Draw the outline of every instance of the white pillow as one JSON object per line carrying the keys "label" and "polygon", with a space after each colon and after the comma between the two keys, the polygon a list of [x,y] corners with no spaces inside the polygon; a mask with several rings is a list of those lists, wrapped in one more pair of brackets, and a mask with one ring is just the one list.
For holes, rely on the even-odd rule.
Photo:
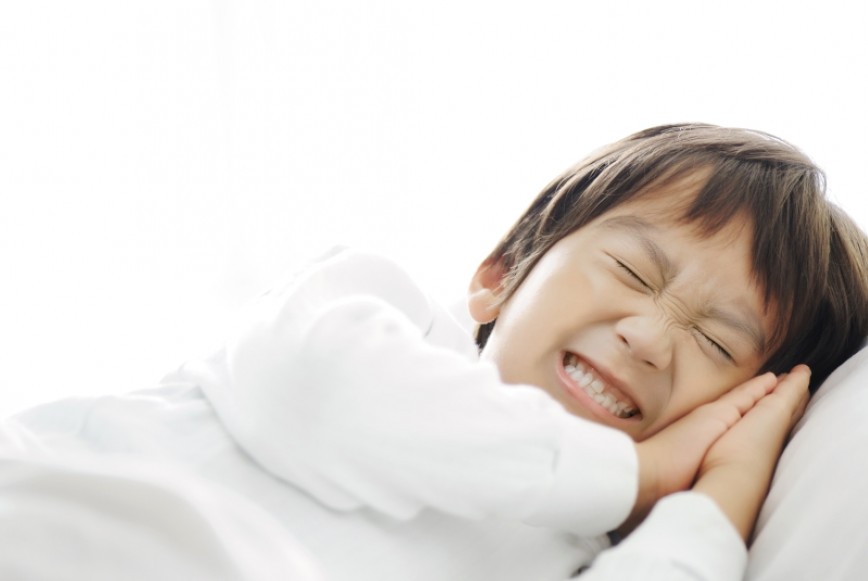
{"label": "white pillow", "polygon": [[746,579],[753,581],[842,580],[864,579],[868,573],[868,346],[864,348],[841,366],[825,381],[811,401],[780,461],[767,499],[759,516]]}

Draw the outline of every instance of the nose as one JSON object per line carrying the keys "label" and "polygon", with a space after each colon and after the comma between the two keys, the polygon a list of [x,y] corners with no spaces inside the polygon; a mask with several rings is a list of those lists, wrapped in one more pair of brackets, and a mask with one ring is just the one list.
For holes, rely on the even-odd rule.
{"label": "nose", "polygon": [[667,330],[665,322],[659,317],[644,315],[642,316],[630,316],[620,319],[615,326],[615,332],[618,339],[634,359],[661,371],[669,366],[672,361],[673,351],[672,337]]}

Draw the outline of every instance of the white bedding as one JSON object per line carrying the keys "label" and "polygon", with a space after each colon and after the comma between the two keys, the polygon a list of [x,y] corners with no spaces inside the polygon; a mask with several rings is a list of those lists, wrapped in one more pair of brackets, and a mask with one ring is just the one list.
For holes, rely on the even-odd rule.
{"label": "white bedding", "polygon": [[11,581],[240,581],[244,580],[319,581],[321,577],[301,546],[271,517],[249,501],[225,489],[213,487],[162,466],[150,466],[77,460],[74,464],[39,458],[38,454],[19,457],[8,448],[13,435],[7,431],[2,435],[7,456],[0,460],[0,579]]}
{"label": "white bedding", "polygon": [[846,581],[866,578],[868,570],[868,501],[865,496],[868,485],[868,396],[868,346],[864,348],[832,374],[811,401],[780,461],[770,492],[759,517],[746,578],[752,581],[803,580]]}

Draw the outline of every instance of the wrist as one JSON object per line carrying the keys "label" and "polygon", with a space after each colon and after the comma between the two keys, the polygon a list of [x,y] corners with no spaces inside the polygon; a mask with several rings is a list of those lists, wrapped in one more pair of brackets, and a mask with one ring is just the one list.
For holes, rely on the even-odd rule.
{"label": "wrist", "polygon": [[650,460],[649,443],[645,441],[636,444],[636,451],[638,458],[638,483],[636,499],[633,508],[625,521],[617,528],[617,532],[623,536],[628,534],[646,518],[655,504],[664,494],[661,489],[657,463]]}
{"label": "wrist", "polygon": [[702,475],[693,487],[693,491],[702,493],[712,499],[745,541],[749,538],[768,488],[769,479],[747,468],[739,469],[732,467],[710,470]]}

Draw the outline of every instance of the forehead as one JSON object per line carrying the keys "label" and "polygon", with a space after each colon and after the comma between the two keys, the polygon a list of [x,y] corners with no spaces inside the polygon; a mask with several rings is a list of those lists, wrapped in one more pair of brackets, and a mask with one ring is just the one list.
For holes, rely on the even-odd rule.
{"label": "forehead", "polygon": [[638,191],[629,199],[609,211],[615,211],[625,206],[639,209],[658,219],[669,219],[675,221],[684,221],[697,198],[711,176],[711,170],[702,168],[683,174],[661,178]]}
{"label": "forehead", "polygon": [[[746,242],[748,248],[752,251],[754,239],[754,219],[748,207],[739,209],[731,204],[731,200],[718,199],[726,194],[722,192],[705,206],[697,206],[697,199],[708,184],[713,174],[712,167],[699,167],[686,172],[663,177],[638,191],[629,198],[600,215],[597,220],[616,215],[635,214],[661,229],[690,231],[696,239],[709,242],[717,241],[732,242],[739,240]],[[757,273],[752,254],[749,260],[753,279]]]}

